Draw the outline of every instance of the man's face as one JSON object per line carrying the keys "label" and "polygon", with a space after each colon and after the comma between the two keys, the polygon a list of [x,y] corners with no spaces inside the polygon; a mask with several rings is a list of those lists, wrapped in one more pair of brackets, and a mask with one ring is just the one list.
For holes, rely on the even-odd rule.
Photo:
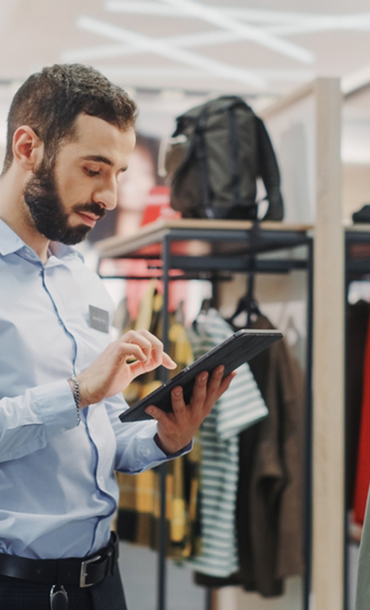
{"label": "man's face", "polygon": [[99,219],[105,215],[106,211],[114,209],[117,203],[117,191],[119,178],[127,168],[129,156],[135,145],[134,129],[130,127],[123,131],[99,118],[83,114],[76,119],[76,140],[61,145],[52,167],[45,157],[24,188],[24,200],[29,209],[37,231],[52,241],[59,241],[65,244],[75,244],[83,240]]}

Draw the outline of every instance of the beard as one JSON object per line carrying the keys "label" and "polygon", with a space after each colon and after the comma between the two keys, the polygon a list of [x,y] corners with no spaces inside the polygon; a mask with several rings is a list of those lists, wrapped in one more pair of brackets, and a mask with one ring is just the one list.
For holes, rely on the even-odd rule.
{"label": "beard", "polygon": [[[57,241],[67,245],[73,245],[82,241],[92,228],[84,224],[72,228],[69,224],[69,214],[66,213],[63,203],[59,195],[53,167],[49,165],[44,157],[39,167],[25,186],[23,193],[24,200],[28,208],[37,231],[52,241]],[[70,212],[90,212],[103,219],[106,210],[96,203],[83,203],[74,205]]]}

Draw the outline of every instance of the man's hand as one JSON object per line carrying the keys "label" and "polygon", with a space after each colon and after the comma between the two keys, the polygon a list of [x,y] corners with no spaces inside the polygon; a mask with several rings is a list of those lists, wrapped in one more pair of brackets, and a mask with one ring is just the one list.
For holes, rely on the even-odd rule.
{"label": "man's hand", "polygon": [[163,350],[163,343],[147,330],[138,331],[128,331],[119,340],[112,342],[86,370],[77,375],[80,391],[80,402],[82,408],[124,391],[135,377],[152,370],[161,365],[169,369],[175,369],[177,365]]}
{"label": "man's hand", "polygon": [[166,453],[170,454],[178,452],[189,443],[205,418],[210,412],[214,404],[227,389],[236,373],[235,371],[223,379],[224,367],[221,365],[213,371],[213,372],[208,382],[208,372],[202,372],[197,376],[190,402],[186,405],[183,398],[183,392],[180,386],[174,388],[171,394],[171,398],[173,413],[167,413],[154,406],[147,407],[145,411],[158,421],[158,436],[161,448]]}

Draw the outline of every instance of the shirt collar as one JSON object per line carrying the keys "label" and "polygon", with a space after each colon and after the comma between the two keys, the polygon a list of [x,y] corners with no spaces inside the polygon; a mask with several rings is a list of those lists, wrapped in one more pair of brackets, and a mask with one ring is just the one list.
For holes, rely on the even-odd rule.
{"label": "shirt collar", "polygon": [[4,255],[4,256],[17,251],[24,247],[26,244],[4,221],[0,219],[0,254]]}
{"label": "shirt collar", "polygon": [[66,245],[59,242],[50,242],[50,250],[52,255],[61,260],[80,258],[83,262],[84,258],[82,254],[74,248]]}
{"label": "shirt collar", "polygon": [[[17,233],[12,230],[1,218],[0,220],[0,254],[4,256],[17,252],[22,249],[33,252],[35,254],[33,250],[19,237]],[[83,256],[78,251],[71,247],[57,242],[50,242],[50,249],[52,254],[61,261],[73,258],[79,258],[83,261]]]}

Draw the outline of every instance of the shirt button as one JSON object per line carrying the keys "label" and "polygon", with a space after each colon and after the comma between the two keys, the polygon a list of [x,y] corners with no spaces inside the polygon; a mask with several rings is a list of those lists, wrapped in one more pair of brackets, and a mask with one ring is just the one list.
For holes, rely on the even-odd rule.
{"label": "shirt button", "polygon": [[149,449],[146,449],[145,453],[148,457],[149,456],[151,455],[151,450],[148,448]]}

